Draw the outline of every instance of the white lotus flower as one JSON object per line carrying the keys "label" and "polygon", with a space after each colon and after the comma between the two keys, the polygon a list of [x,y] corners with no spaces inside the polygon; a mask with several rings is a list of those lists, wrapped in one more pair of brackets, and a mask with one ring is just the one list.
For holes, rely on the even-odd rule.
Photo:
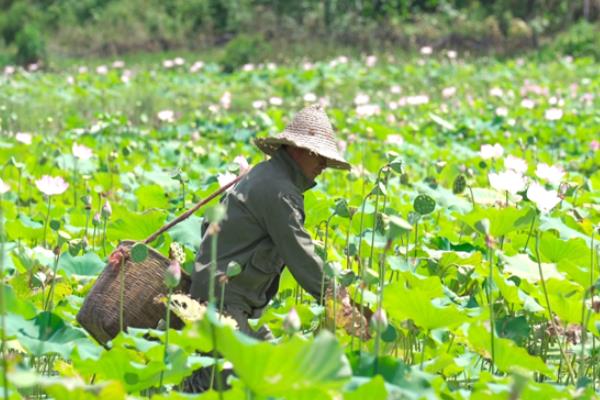
{"label": "white lotus flower", "polygon": [[490,88],[489,95],[495,97],[502,97],[504,94],[503,90],[501,88],[495,87],[491,89]]}
{"label": "white lotus flower", "polygon": [[386,139],[386,143],[394,145],[401,146],[404,142],[404,140],[402,136],[397,134],[389,134]]}
{"label": "white lotus flower", "polygon": [[190,72],[193,73],[197,72],[198,71],[204,67],[204,62],[200,61],[195,61],[190,68]]}
{"label": "white lotus flower", "polygon": [[225,91],[227,92],[224,92],[219,101],[221,105],[224,109],[228,109],[230,107],[231,103],[231,94],[229,91]]}
{"label": "white lotus flower", "polygon": [[508,155],[504,160],[504,166],[507,170],[511,170],[519,173],[523,175],[527,172],[527,168],[528,168],[527,162],[523,159],[510,155]]}
{"label": "white lotus flower", "polygon": [[108,67],[104,65],[101,65],[96,68],[96,73],[100,75],[104,75],[108,73]]}
{"label": "white lotus flower", "polygon": [[47,175],[43,175],[40,179],[35,181],[36,187],[43,193],[49,196],[62,194],[66,191],[69,185],[62,177],[52,177]]}
{"label": "white lotus flower", "polygon": [[116,60],[112,63],[112,67],[115,68],[123,68],[125,66],[125,62],[121,60]]}
{"label": "white lotus flower", "polygon": [[430,46],[425,46],[420,49],[420,53],[424,55],[431,55],[433,51],[432,47]]}
{"label": "white lotus flower", "polygon": [[545,119],[552,121],[561,119],[563,115],[563,113],[562,109],[558,108],[550,108],[545,111]]}
{"label": "white lotus flower", "polygon": [[508,109],[505,107],[499,107],[495,109],[495,114],[500,117],[506,117],[508,114]]}
{"label": "white lotus flower", "polygon": [[558,185],[562,180],[565,174],[565,173],[560,166],[551,166],[547,164],[543,163],[538,163],[535,173],[539,178],[545,180],[554,185]]}
{"label": "white lotus flower", "polygon": [[525,98],[521,102],[521,106],[524,108],[528,109],[532,109],[535,107],[535,103],[533,100]]}
{"label": "white lotus flower", "polygon": [[242,70],[245,71],[251,71],[255,69],[255,66],[252,64],[251,63],[243,65]]}
{"label": "white lotus flower", "polygon": [[271,97],[269,100],[270,105],[279,106],[283,104],[283,100],[279,97]]}
{"label": "white lotus flower", "polygon": [[357,105],[363,105],[368,104],[370,99],[368,95],[360,93],[354,98],[354,103]]}
{"label": "white lotus flower", "polygon": [[356,114],[361,117],[368,117],[379,114],[381,110],[379,105],[369,104],[363,104],[365,105],[360,105],[356,107]]}
{"label": "white lotus flower", "polygon": [[174,112],[171,110],[163,110],[159,112],[158,112],[157,116],[160,121],[167,122],[173,122],[174,120]]}
{"label": "white lotus flower", "polygon": [[217,175],[217,180],[219,184],[220,188],[225,186],[229,183],[236,179],[236,175],[230,172],[225,172],[225,173]]}
{"label": "white lotus flower", "polygon": [[448,98],[454,96],[456,93],[456,88],[453,86],[449,87],[447,87],[442,90],[442,95],[444,98]]}
{"label": "white lotus flower", "polygon": [[489,173],[488,178],[492,187],[497,190],[501,191],[505,191],[510,193],[514,195],[518,192],[523,190],[526,185],[526,180],[524,176],[517,172],[509,170],[498,173]]}
{"label": "white lotus flower", "polygon": [[452,59],[456,59],[457,57],[457,52],[454,50],[448,50],[446,54],[448,58]]}
{"label": "white lotus flower", "polygon": [[254,109],[260,109],[265,107],[266,103],[265,101],[261,100],[256,100],[252,102],[252,105]]}
{"label": "white lotus flower", "polygon": [[168,60],[164,60],[162,64],[164,68],[165,68],[169,69],[174,67],[174,65],[175,65],[173,60],[167,59]]}
{"label": "white lotus flower", "polygon": [[184,64],[185,62],[185,60],[184,59],[180,57],[176,57],[173,61],[175,65],[180,66]]}
{"label": "white lotus flower", "polygon": [[32,142],[32,136],[30,133],[22,132],[18,132],[17,134],[16,132],[15,139],[19,142],[28,145],[30,145]]}
{"label": "white lotus flower", "polygon": [[72,148],[72,152],[75,157],[81,160],[86,160],[92,157],[93,154],[91,149],[84,145],[78,145],[77,143],[73,143]]}
{"label": "white lotus flower", "polygon": [[314,102],[317,100],[317,96],[313,93],[309,92],[310,93],[306,93],[303,98],[305,102]]}
{"label": "white lotus flower", "polygon": [[547,213],[551,211],[556,205],[560,203],[561,199],[558,195],[557,191],[553,191],[547,190],[541,185],[536,182],[532,182],[527,191],[527,195],[528,199],[535,203],[538,209],[543,213]]}
{"label": "white lotus flower", "polygon": [[504,150],[502,146],[498,143],[497,143],[493,145],[489,144],[485,144],[481,145],[480,150],[480,157],[485,160],[490,159],[497,159],[503,156]]}
{"label": "white lotus flower", "polygon": [[394,94],[398,94],[401,93],[402,90],[400,86],[398,85],[394,85],[390,87],[390,92]]}
{"label": "white lotus flower", "polygon": [[377,62],[377,57],[373,55],[371,55],[366,58],[366,63],[367,67],[373,67]]}
{"label": "white lotus flower", "polygon": [[3,181],[1,177],[0,179],[0,195],[1,195],[9,191],[10,190],[10,186]]}
{"label": "white lotus flower", "polygon": [[405,104],[412,105],[420,105],[425,104],[429,102],[429,97],[426,95],[417,95],[413,96],[408,96],[400,100],[401,104],[403,101]]}

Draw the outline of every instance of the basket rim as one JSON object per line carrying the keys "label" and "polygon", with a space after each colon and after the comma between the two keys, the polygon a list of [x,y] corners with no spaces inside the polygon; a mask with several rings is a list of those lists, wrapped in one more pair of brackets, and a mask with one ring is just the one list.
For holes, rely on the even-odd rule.
{"label": "basket rim", "polygon": [[[155,256],[164,260],[169,261],[169,259],[157,250],[150,246],[146,244],[145,244],[148,249],[149,253],[151,253]],[[130,248],[136,243],[143,243],[143,241],[139,241],[126,239],[127,240],[121,240],[118,245],[117,247],[121,246],[122,245],[126,245],[126,247]],[[182,275],[184,275],[188,277],[192,277],[191,276],[184,268],[181,268]]]}

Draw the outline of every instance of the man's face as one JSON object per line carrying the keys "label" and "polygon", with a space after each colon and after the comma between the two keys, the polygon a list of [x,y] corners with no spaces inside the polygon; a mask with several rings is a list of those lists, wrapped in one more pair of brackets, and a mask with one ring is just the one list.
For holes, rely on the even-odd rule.
{"label": "man's face", "polygon": [[327,163],[326,158],[319,155],[308,150],[300,148],[291,148],[291,154],[294,159],[298,164],[303,172],[310,180],[314,181],[319,174],[325,169]]}

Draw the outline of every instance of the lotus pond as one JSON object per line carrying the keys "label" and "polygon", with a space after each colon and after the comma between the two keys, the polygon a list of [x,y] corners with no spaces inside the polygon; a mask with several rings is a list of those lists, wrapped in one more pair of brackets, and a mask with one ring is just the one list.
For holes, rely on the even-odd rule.
{"label": "lotus pond", "polygon": [[[454,53],[425,55],[420,58],[386,56],[274,65],[249,65],[231,74],[220,74],[218,65],[179,58],[156,64],[75,65],[65,71],[41,71],[6,68],[0,78],[0,260],[2,283],[2,390],[4,398],[111,399],[139,398],[310,399],[488,399],[595,398],[600,382],[600,274],[598,238],[600,219],[600,69],[592,60],[565,58],[541,64],[532,59],[464,61]],[[315,102],[323,103],[336,129],[340,148],[354,167],[350,172],[325,171],[315,188],[305,194],[306,227],[313,235],[329,275],[362,306],[376,312],[368,326],[369,335],[354,336],[339,303],[329,300],[323,307],[303,292],[287,271],[283,273],[279,293],[256,324],[268,324],[275,335],[274,343],[252,341],[218,319],[212,308],[180,330],[165,329],[128,329],[103,348],[74,319],[109,255],[122,239],[141,240],[231,179],[244,167],[264,160],[251,139],[279,133],[297,109]],[[173,241],[184,249],[183,269],[189,271],[200,240],[200,223],[215,210],[215,201],[150,244],[166,256]],[[236,375],[227,391],[190,395],[182,392],[181,382],[198,367],[232,365]]]}

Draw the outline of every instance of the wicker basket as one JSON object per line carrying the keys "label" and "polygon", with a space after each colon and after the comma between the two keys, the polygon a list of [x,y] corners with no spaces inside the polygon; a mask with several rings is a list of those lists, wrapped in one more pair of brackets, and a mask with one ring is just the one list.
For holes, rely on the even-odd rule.
{"label": "wicker basket", "polygon": [[[149,248],[148,256],[145,261],[138,263],[128,260],[125,264],[124,327],[147,328],[156,328],[158,323],[165,315],[166,310],[163,304],[155,301],[156,296],[165,295],[169,292],[163,282],[165,269],[169,266],[169,260],[154,249]],[[121,282],[119,269],[107,266],[98,278],[85,300],[82,307],[77,315],[77,320],[99,343],[104,344],[115,337],[119,333],[120,292]],[[188,293],[191,281],[189,276],[183,272],[180,284],[174,291]],[[171,327],[180,328],[183,324],[177,317],[172,314]],[[119,246],[129,250],[135,241],[122,241]]]}

